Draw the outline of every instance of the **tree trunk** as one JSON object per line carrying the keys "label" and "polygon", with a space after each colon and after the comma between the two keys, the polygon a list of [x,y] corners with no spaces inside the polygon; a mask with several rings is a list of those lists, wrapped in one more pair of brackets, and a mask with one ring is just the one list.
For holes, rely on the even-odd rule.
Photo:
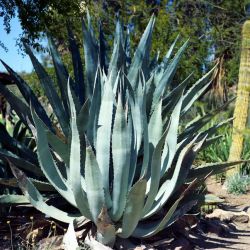
{"label": "tree trunk", "polygon": [[[231,149],[230,147],[229,161],[233,161],[241,159],[242,150],[243,152],[244,132],[246,126],[248,114],[248,108],[250,88],[250,20],[247,20],[244,24],[242,30],[242,41],[241,56],[239,74],[239,78],[237,94],[234,113],[233,131]],[[227,171],[227,176],[230,176],[238,172],[240,166],[236,166],[236,167]]]}

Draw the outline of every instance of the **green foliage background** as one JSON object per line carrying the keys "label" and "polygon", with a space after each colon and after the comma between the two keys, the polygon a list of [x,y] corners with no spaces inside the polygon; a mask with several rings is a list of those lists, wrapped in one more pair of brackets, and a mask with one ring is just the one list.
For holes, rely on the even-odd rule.
{"label": "green foliage background", "polygon": [[[180,67],[178,76],[174,79],[176,84],[182,80],[193,71],[195,80],[202,75],[213,63],[213,58],[224,57],[224,65],[225,75],[223,79],[227,86],[231,86],[237,83],[239,59],[241,26],[246,18],[244,7],[245,1],[225,0],[145,0],[133,1],[129,0],[125,1],[121,0],[88,0],[84,1],[80,0],[73,1],[67,0],[60,1],[54,0],[35,0],[27,1],[21,0],[19,1],[1,1],[0,6],[0,14],[4,19],[5,28],[7,32],[11,29],[10,24],[10,20],[16,15],[19,19],[24,32],[18,42],[21,48],[23,40],[31,45],[38,51],[45,50],[39,44],[40,39],[44,37],[46,31],[52,35],[55,40],[57,45],[62,53],[66,64],[71,65],[69,56],[67,52],[66,22],[70,22],[73,27],[79,43],[82,44],[81,25],[81,18],[86,16],[87,7],[96,24],[101,20],[108,44],[111,45],[112,37],[112,30],[114,30],[115,14],[119,12],[120,19],[122,19],[124,24],[132,28],[131,37],[134,44],[138,43],[141,35],[150,17],[153,13],[157,15],[157,19],[153,37],[153,55],[160,51],[160,57],[163,57],[166,50],[179,33],[181,38],[179,42],[179,46],[184,40],[190,38],[190,45]],[[36,81],[35,74],[23,75],[27,81],[34,85]],[[41,95],[39,86],[34,86],[35,90]],[[14,68],[16,65],[9,65]]]}

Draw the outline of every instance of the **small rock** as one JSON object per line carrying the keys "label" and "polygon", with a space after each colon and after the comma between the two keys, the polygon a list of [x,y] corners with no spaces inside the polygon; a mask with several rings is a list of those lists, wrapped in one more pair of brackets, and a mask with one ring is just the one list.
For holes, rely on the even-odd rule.
{"label": "small rock", "polygon": [[250,217],[250,207],[249,206],[246,210],[246,212]]}
{"label": "small rock", "polygon": [[234,222],[244,223],[248,223],[249,221],[249,215],[243,211],[241,212],[237,213],[239,214],[234,214],[232,220]]}
{"label": "small rock", "polygon": [[211,219],[219,219],[220,221],[227,222],[233,222],[248,223],[249,219],[249,215],[247,212],[241,211],[239,212],[227,211],[220,209],[215,209],[213,212],[213,213],[206,215],[206,218]]}

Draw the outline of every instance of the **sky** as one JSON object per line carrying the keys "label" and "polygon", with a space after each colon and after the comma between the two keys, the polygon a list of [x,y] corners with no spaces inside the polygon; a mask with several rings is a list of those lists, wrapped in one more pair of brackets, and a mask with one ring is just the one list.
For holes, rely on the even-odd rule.
{"label": "sky", "polygon": [[[33,68],[29,58],[28,56],[24,56],[19,52],[18,51],[18,46],[16,46],[16,40],[22,32],[22,30],[19,22],[17,18],[12,19],[11,22],[11,31],[8,35],[4,29],[3,23],[3,19],[1,17],[0,19],[0,41],[7,47],[8,51],[9,52],[5,52],[5,51],[1,46],[0,49],[0,59],[1,59],[6,63],[14,70],[17,72],[21,72],[23,71],[27,72],[31,72]],[[0,64],[0,72],[5,71],[5,70],[2,64]]]}

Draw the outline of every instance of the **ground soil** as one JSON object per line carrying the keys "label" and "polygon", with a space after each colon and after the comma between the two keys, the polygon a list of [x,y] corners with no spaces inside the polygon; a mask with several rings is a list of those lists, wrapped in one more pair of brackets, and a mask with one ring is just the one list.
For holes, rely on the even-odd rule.
{"label": "ground soil", "polygon": [[207,235],[207,239],[204,243],[204,247],[199,247],[196,249],[211,249],[222,250],[226,249],[245,250],[249,250],[250,248],[250,228],[242,224],[240,224],[236,225],[237,229],[233,232],[232,232],[228,235],[221,237],[220,235],[220,237],[215,234],[211,234]]}
{"label": "ground soil", "polygon": [[219,197],[225,199],[225,201],[224,205],[227,205],[231,207],[235,207],[237,209],[246,208],[244,207],[249,206],[250,208],[250,189],[246,194],[238,195],[228,194],[226,190],[222,184],[221,184],[213,178],[209,178],[206,183],[208,193],[216,194]]}
{"label": "ground soil", "polygon": [[[58,245],[58,248],[53,247],[52,249],[60,249],[61,238],[64,233],[66,226],[62,224],[55,223],[45,217],[36,210],[31,207],[17,207],[8,212],[3,210],[0,216],[0,250],[19,249],[32,249],[32,243],[28,235],[34,234],[36,242],[43,240],[51,245],[49,239],[53,239],[57,237],[55,240],[59,239],[59,243],[54,245]],[[162,250],[169,249],[191,249],[209,249],[222,250],[226,249],[243,250],[250,250],[250,223],[238,223],[233,225],[229,225],[229,230],[225,233],[216,233],[209,230],[205,231],[209,226],[210,221],[207,219],[201,219],[195,228],[188,233],[182,232],[174,233],[176,241],[174,242],[170,241],[169,244],[166,240],[166,245],[162,247],[148,248],[138,248],[141,249],[158,249]],[[224,210],[233,211],[239,211],[246,210],[250,205],[250,190],[247,194],[237,195],[228,194],[221,184],[217,182],[214,178],[207,179],[207,192],[214,194],[218,197],[224,199],[223,203],[218,206]],[[39,244],[40,246],[39,250],[46,249],[43,244]]]}
{"label": "ground soil", "polygon": [[[207,235],[206,239],[203,244],[199,244],[199,248],[197,245],[197,249],[214,249],[221,250],[225,249],[246,250],[250,250],[250,222],[248,223],[240,223],[234,224],[236,230],[233,230],[226,235],[220,236],[211,233]],[[228,194],[221,184],[217,182],[214,178],[207,179],[207,189],[209,193],[212,193],[225,200],[225,202],[219,206],[224,210],[233,211],[239,211],[246,210],[250,205],[250,191],[247,192],[247,194],[238,195]]]}

